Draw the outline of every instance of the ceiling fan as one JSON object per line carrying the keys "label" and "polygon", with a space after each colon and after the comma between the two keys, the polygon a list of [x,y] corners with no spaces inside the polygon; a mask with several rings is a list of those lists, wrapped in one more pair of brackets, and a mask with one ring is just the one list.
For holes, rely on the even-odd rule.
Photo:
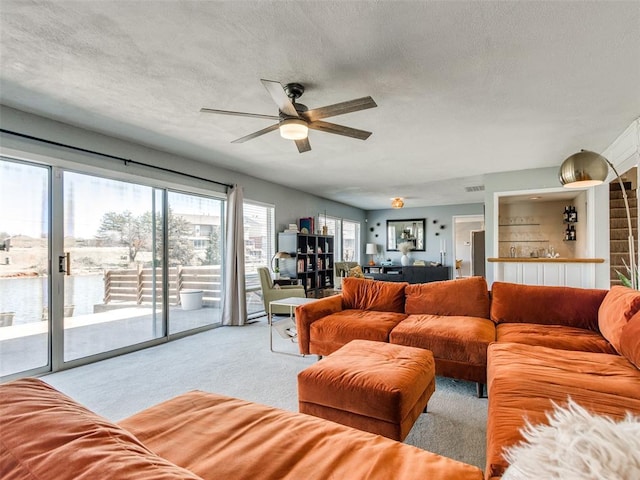
{"label": "ceiling fan", "polygon": [[321,119],[375,107],[378,106],[370,96],[360,98],[310,110],[304,105],[295,101],[304,93],[304,85],[297,83],[289,83],[283,86],[280,82],[270,80],[260,79],[278,107],[280,115],[268,115],[221,110],[206,108],[200,108],[201,112],[276,120],[279,122],[270,126],[235,140],[231,143],[242,143],[270,132],[279,129],[282,137],[286,139],[294,140],[300,153],[312,150],[307,136],[309,128],[320,131],[365,140],[370,136],[371,132],[322,121]]}

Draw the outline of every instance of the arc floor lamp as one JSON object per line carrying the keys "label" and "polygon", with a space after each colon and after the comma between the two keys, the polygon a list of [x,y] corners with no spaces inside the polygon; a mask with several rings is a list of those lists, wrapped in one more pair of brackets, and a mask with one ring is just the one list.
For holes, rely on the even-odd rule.
{"label": "arc floor lamp", "polygon": [[620,185],[626,211],[628,230],[629,262],[630,283],[633,289],[638,289],[637,278],[637,270],[635,258],[635,242],[633,234],[631,216],[627,194],[622,179],[614,166],[608,159],[597,153],[585,150],[581,151],[565,159],[560,168],[559,175],[559,179],[562,185],[567,188],[579,188],[595,186],[604,182],[607,177],[609,167],[614,172]]}

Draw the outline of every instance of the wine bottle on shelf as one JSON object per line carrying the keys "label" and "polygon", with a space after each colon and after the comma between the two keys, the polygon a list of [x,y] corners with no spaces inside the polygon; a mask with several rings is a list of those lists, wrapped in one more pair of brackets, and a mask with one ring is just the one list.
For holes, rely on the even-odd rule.
{"label": "wine bottle on shelf", "polygon": [[569,221],[573,223],[577,222],[577,212],[575,206],[573,206],[571,208],[570,217]]}

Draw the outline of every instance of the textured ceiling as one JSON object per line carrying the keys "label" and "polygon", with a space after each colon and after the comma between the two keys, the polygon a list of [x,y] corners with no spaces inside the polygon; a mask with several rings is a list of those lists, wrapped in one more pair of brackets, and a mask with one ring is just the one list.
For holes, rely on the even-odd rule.
{"label": "textured ceiling", "polygon": [[[0,101],[6,105],[221,166],[366,209],[389,208],[389,197],[405,196],[407,207],[483,201],[483,192],[465,193],[466,186],[481,185],[485,173],[556,166],[581,147],[601,152],[640,114],[640,2],[596,2],[473,2],[185,1],[1,1],[0,6]],[[201,107],[277,115],[277,109],[258,79],[303,83],[307,89],[300,101],[312,108],[370,95],[379,107],[326,120],[374,132],[366,142],[311,130],[312,151],[299,155],[294,144],[273,132],[240,145],[229,142],[271,124],[268,120],[199,113]]]}

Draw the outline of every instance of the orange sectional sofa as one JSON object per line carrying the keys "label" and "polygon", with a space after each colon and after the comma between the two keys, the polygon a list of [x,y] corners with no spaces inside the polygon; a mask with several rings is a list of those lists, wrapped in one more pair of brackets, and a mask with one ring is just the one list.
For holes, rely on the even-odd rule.
{"label": "orange sectional sofa", "polygon": [[480,385],[486,384],[487,346],[497,338],[495,324],[490,318],[490,300],[486,282],[481,276],[467,279],[416,284],[374,281],[355,278],[345,278],[342,285],[342,294],[310,303],[296,309],[296,319],[300,352],[304,354],[328,355],[350,341],[356,339],[374,340],[428,349],[433,352],[436,365],[436,374],[476,382]]}
{"label": "orange sectional sofa", "polygon": [[[488,406],[486,479],[500,478],[508,466],[503,457],[504,448],[522,442],[521,430],[527,421],[533,424],[549,422],[546,415],[553,407],[552,402],[564,407],[569,397],[590,412],[620,420],[629,412],[640,416],[640,292],[617,286],[608,291],[526,286],[494,283],[492,290],[492,319],[497,322],[497,342],[488,347]],[[553,324],[562,318],[566,324]],[[507,319],[518,323],[509,323]]]}
{"label": "orange sectional sofa", "polygon": [[547,423],[546,413],[553,409],[552,401],[563,407],[569,397],[593,413],[622,418],[627,411],[640,416],[640,292],[617,286],[609,290],[524,285],[494,282],[490,293],[482,277],[417,285],[393,285],[357,279],[344,279],[342,296],[331,297],[296,308],[300,352],[306,354],[326,355],[355,338],[366,338],[429,349],[434,353],[436,374],[488,384],[487,464],[485,474],[487,479],[500,477],[508,466],[503,457],[504,448],[522,441],[520,430],[528,420],[534,423]]}
{"label": "orange sectional sofa", "polygon": [[357,479],[382,479],[482,480],[483,475],[480,469],[383,437],[303,414],[285,411],[229,397],[197,391],[189,392],[147,409],[115,424],[93,413],[40,380],[22,379],[0,386],[0,476],[5,480],[94,480],[99,479],[164,480],[211,479],[274,480],[287,479],[324,480],[330,478]]}

